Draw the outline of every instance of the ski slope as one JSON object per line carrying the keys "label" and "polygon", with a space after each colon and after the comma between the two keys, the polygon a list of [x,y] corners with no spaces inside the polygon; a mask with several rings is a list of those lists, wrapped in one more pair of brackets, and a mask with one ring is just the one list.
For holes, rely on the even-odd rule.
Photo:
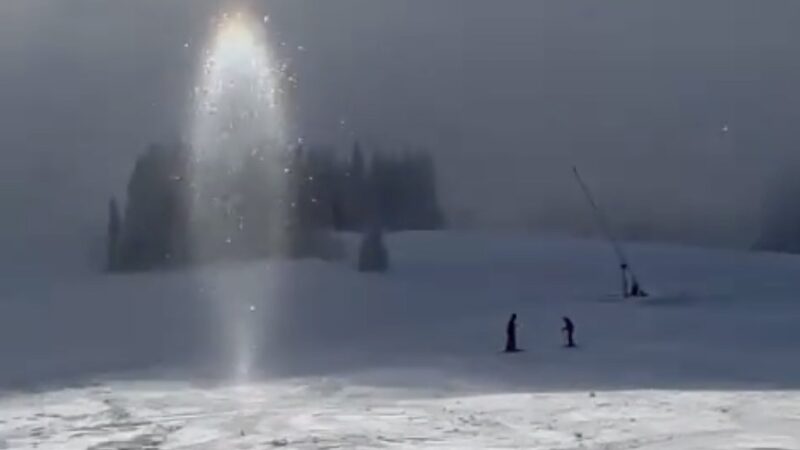
{"label": "ski slope", "polygon": [[[656,245],[629,245],[630,258],[652,298],[623,302],[615,294],[619,283],[613,255],[606,244],[592,241],[450,232],[397,234],[388,240],[394,267],[386,276],[358,274],[348,264],[313,261],[230,263],[194,270],[147,274],[101,275],[73,268],[43,273],[5,271],[0,291],[0,449],[105,449],[422,448],[800,449],[800,363],[800,306],[795,298],[800,289],[800,258]],[[505,322],[512,311],[519,315],[519,344],[527,350],[517,355],[501,355]],[[563,314],[576,321],[578,350],[563,349],[559,330]]]}

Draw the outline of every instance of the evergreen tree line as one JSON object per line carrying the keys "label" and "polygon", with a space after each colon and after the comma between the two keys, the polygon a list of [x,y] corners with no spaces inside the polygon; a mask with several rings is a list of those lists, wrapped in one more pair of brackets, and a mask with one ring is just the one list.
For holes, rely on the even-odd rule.
{"label": "evergreen tree line", "polygon": [[187,184],[189,153],[183,146],[152,145],[137,160],[127,186],[127,202],[122,215],[117,200],[112,197],[109,207],[108,242],[108,268],[114,270],[135,270],[151,268],[157,265],[186,261],[188,254],[188,212],[189,190]]}
{"label": "evergreen tree line", "polygon": [[341,231],[351,231],[360,232],[376,226],[391,231],[440,229],[445,224],[437,193],[436,174],[433,159],[429,153],[421,151],[404,151],[393,153],[374,153],[367,155],[357,143],[347,161],[337,158],[334,152],[318,149],[305,150],[300,149],[294,153],[295,159],[292,167],[297,211],[296,217],[302,227],[319,227]]}
{"label": "evergreen tree line", "polygon": [[[192,173],[190,149],[182,145],[152,145],[137,160],[127,186],[127,201],[122,214],[115,198],[110,201],[108,216],[108,267],[112,270],[145,270],[164,266],[183,265],[227,258],[245,258],[270,256],[334,258],[342,253],[330,231],[374,232],[377,228],[390,231],[439,229],[445,225],[438,198],[435,167],[431,155],[425,151],[366,152],[357,143],[347,159],[330,149],[298,147],[285,156],[280,174],[270,171],[262,149],[247,153],[239,167],[212,199],[202,200]],[[203,239],[203,252],[199,252],[193,239]],[[269,176],[281,178],[270,185],[265,179]],[[202,215],[192,215],[192,208],[202,209]],[[282,187],[278,192],[273,188],[276,184]]]}
{"label": "evergreen tree line", "polygon": [[761,228],[759,237],[754,246],[755,250],[780,252],[800,254],[800,209],[796,200],[800,194],[800,184],[795,176],[796,172],[792,170],[783,175],[776,178],[761,203],[762,209]]}

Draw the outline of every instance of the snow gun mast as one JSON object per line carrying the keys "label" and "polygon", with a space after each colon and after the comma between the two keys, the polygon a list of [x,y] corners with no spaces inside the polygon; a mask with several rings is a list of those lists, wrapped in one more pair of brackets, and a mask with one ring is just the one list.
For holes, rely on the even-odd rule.
{"label": "snow gun mast", "polygon": [[625,253],[621,245],[612,232],[608,222],[602,210],[596,201],[590,189],[581,176],[576,166],[573,166],[573,174],[579,186],[592,210],[595,221],[598,227],[605,236],[611,245],[618,260],[621,273],[622,287],[622,293],[624,298],[637,297],[646,297],[647,293],[642,288],[629,263]]}

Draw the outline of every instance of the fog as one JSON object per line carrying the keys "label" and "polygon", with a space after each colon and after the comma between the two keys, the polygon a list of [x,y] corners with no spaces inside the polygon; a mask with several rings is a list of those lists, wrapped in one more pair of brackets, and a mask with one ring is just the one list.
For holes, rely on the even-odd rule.
{"label": "fog", "polygon": [[785,1],[600,1],[586,2],[451,0],[296,0],[226,3],[195,0],[3,0],[0,4],[0,199],[0,226],[5,254],[40,251],[33,243],[63,244],[76,257],[104,233],[106,200],[112,195],[122,196],[134,159],[150,142],[179,140],[184,134],[187,105],[200,52],[213,15],[240,7],[264,17],[273,48],[299,80],[290,105],[295,134],[307,141],[348,146],[356,138],[370,146],[420,145],[435,153],[443,199],[454,225],[526,230],[579,231],[587,227],[588,212],[571,177],[571,165],[577,164],[619,227],[630,232],[660,224],[662,238],[734,246],[748,246],[758,233],[762,199],[776,176],[786,176],[798,161],[800,81],[800,3]]}

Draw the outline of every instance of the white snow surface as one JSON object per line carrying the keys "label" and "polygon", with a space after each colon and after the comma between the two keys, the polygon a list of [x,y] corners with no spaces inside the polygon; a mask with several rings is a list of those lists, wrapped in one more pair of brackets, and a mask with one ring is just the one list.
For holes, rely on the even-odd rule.
{"label": "white snow surface", "polygon": [[[315,448],[756,449],[800,449],[800,303],[800,257],[707,250],[661,245],[629,245],[634,267],[652,296],[644,300],[621,300],[614,293],[620,284],[613,255],[605,242],[450,232],[396,234],[388,238],[393,269],[386,275],[364,275],[353,270],[353,261],[329,263],[318,261],[232,263],[194,270],[116,275],[64,270],[47,273],[7,270],[0,279],[0,449],[118,450]],[[519,341],[525,353],[502,355],[505,322],[512,311],[520,315]],[[578,350],[563,349],[559,330],[563,314],[576,321]]]}

